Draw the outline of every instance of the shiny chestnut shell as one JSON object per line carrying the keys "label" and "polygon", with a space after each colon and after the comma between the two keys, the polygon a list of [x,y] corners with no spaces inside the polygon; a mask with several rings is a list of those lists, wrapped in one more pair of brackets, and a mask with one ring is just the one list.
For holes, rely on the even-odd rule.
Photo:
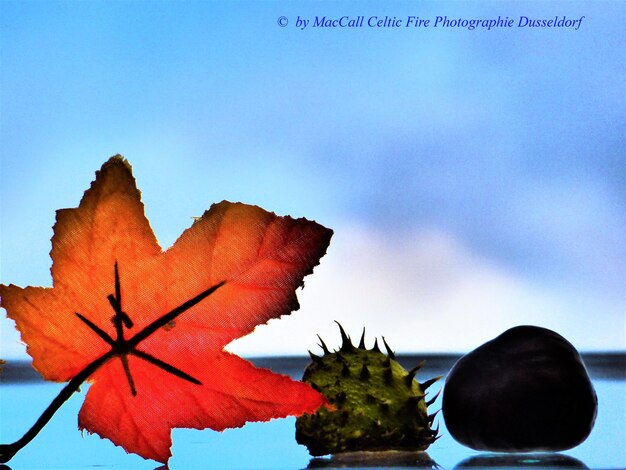
{"label": "shiny chestnut shell", "polygon": [[585,440],[592,430],[597,412],[597,397],[580,355],[571,343],[554,331],[534,326],[518,326],[507,331],[464,356],[454,366],[445,381],[442,410],[448,431],[459,442],[474,449],[504,452],[557,451],[572,448]]}

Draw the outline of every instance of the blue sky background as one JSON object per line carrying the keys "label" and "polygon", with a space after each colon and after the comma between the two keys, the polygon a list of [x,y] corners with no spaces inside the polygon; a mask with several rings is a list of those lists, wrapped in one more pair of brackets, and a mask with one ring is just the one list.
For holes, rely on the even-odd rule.
{"label": "blue sky background", "polygon": [[[624,273],[626,265],[625,37],[626,8],[622,2],[461,2],[457,3],[421,2],[47,2],[0,2],[1,126],[0,130],[1,282],[23,285],[49,285],[50,241],[56,208],[75,207],[103,161],[120,152],[132,163],[148,216],[164,248],[212,203],[225,199],[256,204],[277,213],[308,217],[336,230],[330,250],[300,296],[302,311],[263,327],[231,347],[244,354],[303,353],[316,345],[316,332],[338,342],[333,319],[340,320],[356,337],[364,325],[372,334],[385,335],[399,351],[467,351],[516,324],[531,323],[557,330],[582,350],[625,350],[626,342]],[[463,29],[296,29],[296,17],[358,15],[485,18],[526,15],[532,18],[585,17],[579,31],[556,29],[467,30]],[[26,357],[11,320],[0,319],[2,357]],[[291,21],[284,29],[276,24],[281,14]]]}

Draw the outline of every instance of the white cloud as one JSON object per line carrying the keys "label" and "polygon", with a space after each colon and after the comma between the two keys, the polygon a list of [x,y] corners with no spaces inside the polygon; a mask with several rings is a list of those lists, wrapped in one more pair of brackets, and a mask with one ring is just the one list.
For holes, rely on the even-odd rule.
{"label": "white cloud", "polygon": [[620,312],[614,308],[616,315],[601,315],[605,323],[598,326],[592,312],[600,308],[606,311],[611,305],[584,292],[576,293],[587,302],[581,303],[574,293],[565,293],[558,289],[535,284],[473,253],[450,234],[437,229],[417,230],[397,236],[369,231],[357,225],[337,229],[328,253],[313,275],[307,278],[305,289],[299,293],[301,311],[257,328],[254,333],[229,345],[229,349],[238,353],[252,355],[271,353],[301,354],[308,349],[316,350],[316,333],[320,334],[329,345],[339,346],[339,334],[333,320],[338,320],[357,342],[365,325],[371,345],[374,336],[385,336],[395,350],[403,352],[421,352],[468,351],[515,325],[532,323],[558,331],[580,349],[624,349],[624,335],[619,323]]}
{"label": "white cloud", "polygon": [[[356,343],[365,325],[370,346],[374,336],[385,336],[394,349],[401,352],[467,352],[513,326],[521,324],[535,324],[555,330],[567,338],[580,350],[607,350],[624,349],[624,319],[621,300],[604,299],[593,291],[586,292],[535,283],[474,253],[451,234],[436,228],[424,229],[396,234],[368,229],[358,223],[337,228],[328,252],[312,275],[305,279],[306,288],[298,293],[301,309],[291,315],[258,327],[253,334],[231,343],[227,349],[245,355],[286,354],[303,354],[308,349],[316,350],[316,334],[320,334],[331,347],[339,347],[339,332],[333,320],[341,322]],[[0,320],[1,339],[0,357],[27,357],[10,320]]]}

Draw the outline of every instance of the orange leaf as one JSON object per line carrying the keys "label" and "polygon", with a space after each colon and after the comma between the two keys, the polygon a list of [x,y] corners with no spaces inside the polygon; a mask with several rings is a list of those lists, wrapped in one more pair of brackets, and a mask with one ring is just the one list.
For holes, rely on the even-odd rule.
{"label": "orange leaf", "polygon": [[58,210],[52,243],[52,288],[0,286],[1,305],[15,321],[33,359],[33,365],[47,380],[68,381],[88,367],[96,368],[88,380],[92,383],[79,415],[79,428],[94,432],[143,457],[166,462],[171,455],[171,429],[175,427],[222,429],[241,426],[247,421],[258,421],[315,411],[324,401],[322,396],[304,384],[259,368],[222,349],[232,340],[252,332],[256,326],[299,308],[295,291],[325,253],[333,232],[312,221],[277,216],[258,207],[224,201],[213,206],[182,235],[169,250],[162,252],[146,217],[129,163],[117,155],[104,164],[77,209]]}

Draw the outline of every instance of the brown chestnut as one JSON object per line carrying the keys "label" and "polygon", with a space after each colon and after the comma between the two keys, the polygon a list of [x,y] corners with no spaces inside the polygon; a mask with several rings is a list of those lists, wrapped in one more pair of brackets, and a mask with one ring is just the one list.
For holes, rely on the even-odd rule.
{"label": "brown chestnut", "polygon": [[597,397],[580,355],[571,343],[553,331],[535,326],[518,326],[507,331],[464,356],[454,366],[445,381],[442,410],[448,431],[459,442],[474,449],[504,452],[557,451],[572,448],[585,440],[592,430],[597,412]]}

